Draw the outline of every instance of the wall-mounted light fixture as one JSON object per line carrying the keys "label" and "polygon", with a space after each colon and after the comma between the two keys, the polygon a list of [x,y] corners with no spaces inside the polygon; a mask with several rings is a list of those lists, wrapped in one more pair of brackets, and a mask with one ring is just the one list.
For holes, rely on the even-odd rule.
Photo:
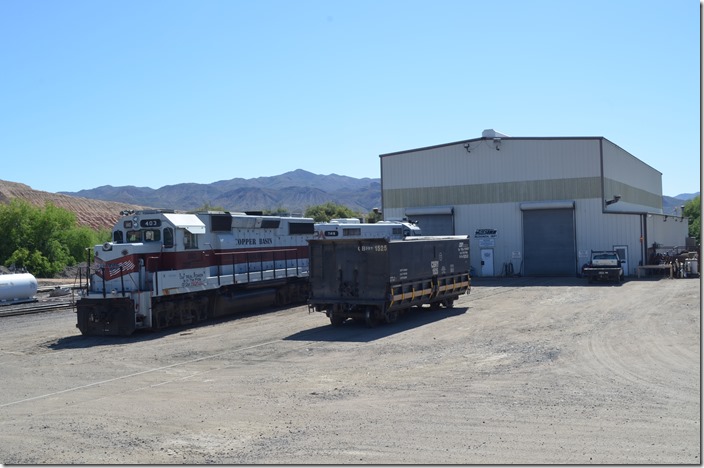
{"label": "wall-mounted light fixture", "polygon": [[620,195],[614,195],[612,199],[610,200],[605,200],[605,205],[608,206],[615,203],[620,202],[618,201],[622,198],[621,197]]}

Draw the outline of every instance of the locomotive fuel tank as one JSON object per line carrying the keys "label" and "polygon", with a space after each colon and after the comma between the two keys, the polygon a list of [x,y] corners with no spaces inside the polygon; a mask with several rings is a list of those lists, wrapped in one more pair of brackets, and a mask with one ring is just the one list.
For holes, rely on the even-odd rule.
{"label": "locomotive fuel tank", "polygon": [[36,279],[31,273],[16,273],[14,274],[8,274],[0,275],[0,304],[6,304],[22,302],[32,302],[37,300],[35,296],[39,287]]}

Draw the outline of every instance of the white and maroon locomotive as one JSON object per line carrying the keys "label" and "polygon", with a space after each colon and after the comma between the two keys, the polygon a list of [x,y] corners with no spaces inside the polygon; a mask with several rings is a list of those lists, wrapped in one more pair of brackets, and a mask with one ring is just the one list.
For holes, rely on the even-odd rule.
{"label": "white and maroon locomotive", "polygon": [[207,212],[188,214],[162,210],[123,212],[114,229],[112,241],[94,247],[94,263],[86,276],[87,282],[77,303],[77,326],[84,335],[131,335],[136,329],[157,330],[173,326],[186,325],[248,309],[306,301],[308,289],[308,240],[315,236],[314,222],[311,218],[268,216],[253,214],[222,212]]}

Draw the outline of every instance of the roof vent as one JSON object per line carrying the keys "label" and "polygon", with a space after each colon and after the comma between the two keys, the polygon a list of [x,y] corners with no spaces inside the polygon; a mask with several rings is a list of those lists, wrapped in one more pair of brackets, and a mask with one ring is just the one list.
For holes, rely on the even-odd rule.
{"label": "roof vent", "polygon": [[487,129],[482,132],[482,138],[492,138],[490,139],[497,138],[508,138],[509,136],[496,131],[492,129]]}

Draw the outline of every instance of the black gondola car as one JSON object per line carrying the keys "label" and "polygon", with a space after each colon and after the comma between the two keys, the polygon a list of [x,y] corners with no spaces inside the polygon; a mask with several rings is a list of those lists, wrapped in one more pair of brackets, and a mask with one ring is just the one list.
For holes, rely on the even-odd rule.
{"label": "black gondola car", "polygon": [[309,240],[309,279],[310,283],[309,308],[319,312],[325,312],[333,325],[339,325],[349,318],[365,322],[369,327],[381,321],[390,323],[396,320],[400,314],[411,307],[428,304],[432,308],[443,306],[452,307],[454,301],[470,290],[469,261],[469,236],[418,236],[401,240],[373,239],[329,240],[330,239]]}

